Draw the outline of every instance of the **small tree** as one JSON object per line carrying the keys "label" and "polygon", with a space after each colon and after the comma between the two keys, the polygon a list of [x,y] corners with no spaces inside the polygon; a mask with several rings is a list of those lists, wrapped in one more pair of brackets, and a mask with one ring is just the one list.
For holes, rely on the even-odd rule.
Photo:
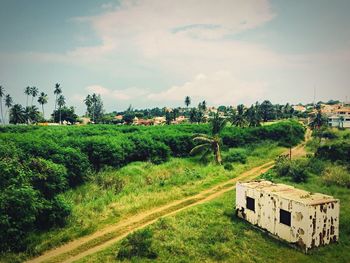
{"label": "small tree", "polygon": [[[13,100],[11,96],[9,95],[11,94],[7,94],[5,97],[5,105],[7,108],[5,115],[6,118],[7,112],[9,113],[10,107],[12,106],[13,102]],[[8,115],[8,122],[10,118]]]}
{"label": "small tree", "polygon": [[189,96],[186,96],[185,99],[185,104],[187,108],[188,108],[191,103],[191,100]]}
{"label": "small tree", "polygon": [[214,155],[215,162],[220,165],[222,164],[222,159],[220,149],[221,140],[220,135],[221,131],[222,131],[226,124],[226,120],[220,117],[218,113],[216,113],[210,123],[211,129],[211,136],[204,134],[200,134],[196,135],[193,139],[195,142],[199,142],[202,143],[198,145],[193,148],[190,153],[192,155],[200,153],[202,153],[201,159],[203,159],[207,157],[210,153],[213,153]]}
{"label": "small tree", "polygon": [[44,117],[45,119],[44,108],[44,103],[45,105],[48,101],[48,97],[47,94],[46,94],[43,92],[42,91],[38,99],[38,103],[41,104],[42,108],[43,119]]}
{"label": "small tree", "polygon": [[66,98],[62,95],[60,95],[57,100],[57,104],[59,107],[59,123],[62,124],[61,117],[61,111],[62,107],[66,104],[65,99]]}

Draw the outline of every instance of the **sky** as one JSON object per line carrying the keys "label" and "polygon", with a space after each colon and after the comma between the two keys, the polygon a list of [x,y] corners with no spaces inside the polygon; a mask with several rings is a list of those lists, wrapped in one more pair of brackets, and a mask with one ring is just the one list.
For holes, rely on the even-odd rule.
{"label": "sky", "polygon": [[79,115],[85,112],[84,97],[93,93],[101,94],[106,112],[125,110],[131,104],[134,108],[183,106],[185,96],[191,96],[193,107],[203,100],[214,106],[225,105],[250,104],[267,99],[274,103],[305,103],[322,100],[337,99],[342,101],[350,99],[350,15],[350,0],[297,0],[293,1],[243,0],[143,0],[105,0],[59,0],[0,0],[0,83],[14,99],[15,103],[26,105],[25,86],[35,86],[49,95],[49,101],[45,112],[52,112],[54,105],[54,83],[60,83],[68,106],[74,106]]}

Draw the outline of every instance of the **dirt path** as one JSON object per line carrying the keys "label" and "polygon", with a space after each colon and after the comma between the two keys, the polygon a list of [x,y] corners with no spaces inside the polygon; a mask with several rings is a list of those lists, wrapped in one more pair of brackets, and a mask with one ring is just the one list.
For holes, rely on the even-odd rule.
{"label": "dirt path", "polygon": [[[162,217],[169,216],[191,207],[211,200],[233,189],[237,181],[244,181],[254,179],[274,166],[274,161],[271,161],[245,172],[238,176],[192,196],[172,202],[166,205],[160,207],[154,208],[122,220],[115,224],[98,231],[91,235],[77,239],[55,249],[48,251],[42,255],[26,262],[73,262],[91,254],[95,253],[108,247],[114,243],[120,240],[132,232],[145,227],[153,223]],[[292,154],[293,158],[304,156],[306,153],[304,147],[305,143],[303,143],[292,149]]]}

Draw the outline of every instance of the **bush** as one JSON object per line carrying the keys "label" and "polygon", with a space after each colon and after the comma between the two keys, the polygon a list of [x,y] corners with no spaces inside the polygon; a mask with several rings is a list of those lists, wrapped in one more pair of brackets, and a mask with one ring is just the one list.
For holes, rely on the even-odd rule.
{"label": "bush", "polygon": [[232,171],[234,169],[232,164],[230,163],[225,163],[224,165],[224,169],[230,171]]}
{"label": "bush", "polygon": [[157,164],[167,161],[170,155],[170,150],[168,146],[161,142],[157,141],[153,139],[148,135],[147,136],[143,135],[133,135],[129,137],[134,144],[132,152],[129,157],[129,161],[150,161]]}
{"label": "bush", "polygon": [[291,162],[287,156],[281,155],[276,160],[275,166],[274,168],[276,171],[277,175],[283,177],[288,175],[290,168]]}
{"label": "bush", "polygon": [[67,175],[69,184],[72,188],[84,182],[87,178],[87,174],[89,173],[91,166],[87,157],[87,155],[83,154],[79,149],[75,149],[68,147],[62,149],[56,154],[54,154],[49,158],[56,163],[61,164],[65,166],[67,170]]}
{"label": "bush", "polygon": [[64,226],[66,222],[66,218],[71,214],[71,207],[63,198],[59,196],[55,196],[52,200],[45,200],[43,203],[43,208],[40,210],[36,220],[36,225],[38,229],[48,229],[54,227],[60,227]]}
{"label": "bush", "polygon": [[289,175],[293,181],[298,183],[307,181],[308,175],[306,171],[306,167],[303,163],[297,162],[292,162],[289,171]]}
{"label": "bush", "polygon": [[34,228],[34,223],[37,215],[42,206],[41,200],[38,191],[33,188],[30,183],[30,176],[26,171],[25,167],[15,159],[0,159],[0,229],[0,249],[3,251],[11,249],[17,251],[23,249],[25,245],[25,235]]}
{"label": "bush", "polygon": [[308,177],[307,168],[308,164],[307,161],[303,160],[299,160],[293,161],[289,160],[286,156],[280,156],[276,161],[275,169],[277,176],[286,177],[290,177],[292,181],[297,182],[297,183],[304,182],[306,181]]}
{"label": "bush", "polygon": [[68,186],[67,179],[67,173],[66,168],[62,165],[56,164],[51,161],[40,158],[33,158],[29,161],[28,166],[32,172],[31,181],[33,186],[36,190],[40,191],[43,196],[48,199],[52,199],[55,195],[66,190]]}
{"label": "bush", "polygon": [[345,187],[350,188],[350,174],[348,170],[345,166],[338,165],[334,165],[334,166],[327,167],[324,171],[322,175],[322,178],[326,185],[336,185]]}
{"label": "bush", "polygon": [[328,143],[319,147],[316,152],[315,156],[322,159],[327,159],[333,161],[340,161],[345,163],[350,164],[350,142],[346,140],[340,140],[333,143]]}
{"label": "bush", "polygon": [[140,230],[131,234],[125,239],[122,241],[121,246],[116,256],[117,259],[130,259],[134,257],[153,259],[155,259],[157,256],[152,247],[152,238],[153,234],[151,230],[149,229],[143,229],[145,230]]}
{"label": "bush", "polygon": [[247,159],[247,154],[245,149],[230,149],[226,155],[224,159],[225,162],[239,162],[245,164]]}

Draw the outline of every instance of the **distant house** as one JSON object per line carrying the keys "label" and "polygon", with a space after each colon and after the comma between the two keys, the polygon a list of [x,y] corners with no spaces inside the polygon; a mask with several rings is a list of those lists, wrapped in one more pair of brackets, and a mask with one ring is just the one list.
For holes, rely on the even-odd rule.
{"label": "distant house", "polygon": [[161,125],[165,123],[166,122],[166,118],[164,117],[154,117],[153,120],[154,125]]}
{"label": "distant house", "polygon": [[331,105],[323,104],[322,107],[322,113],[328,116],[334,115],[337,111],[339,109],[343,107],[339,104]]}
{"label": "distant house", "polygon": [[332,116],[328,117],[328,122],[329,126],[333,127],[350,128],[350,108],[341,108],[336,110]]}
{"label": "distant house", "polygon": [[305,112],[306,111],[306,107],[305,107],[301,105],[296,105],[292,106],[295,112],[296,111],[301,112]]}
{"label": "distant house", "polygon": [[142,125],[149,126],[154,124],[154,123],[153,119],[138,119],[136,125]]}
{"label": "distant house", "polygon": [[113,118],[116,120],[121,121],[123,119],[123,115],[117,115]]}
{"label": "distant house", "polygon": [[85,125],[91,122],[91,119],[88,117],[83,117],[79,118],[81,119],[81,124],[84,125]]}

